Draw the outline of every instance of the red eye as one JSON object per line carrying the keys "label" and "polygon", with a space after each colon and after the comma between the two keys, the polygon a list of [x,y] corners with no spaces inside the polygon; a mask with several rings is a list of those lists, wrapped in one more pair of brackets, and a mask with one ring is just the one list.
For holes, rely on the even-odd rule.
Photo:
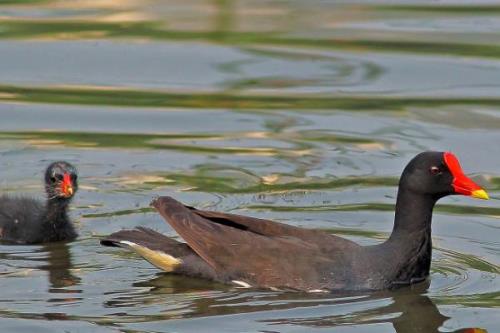
{"label": "red eye", "polygon": [[440,174],[441,172],[441,171],[438,167],[434,166],[433,165],[430,169],[430,173],[434,175]]}

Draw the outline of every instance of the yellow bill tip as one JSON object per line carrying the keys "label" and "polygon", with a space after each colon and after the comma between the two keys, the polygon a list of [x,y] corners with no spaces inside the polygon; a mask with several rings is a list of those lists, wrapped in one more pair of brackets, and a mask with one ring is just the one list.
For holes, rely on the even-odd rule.
{"label": "yellow bill tip", "polygon": [[[479,328],[467,328],[463,330],[463,333],[488,333],[485,329]],[[459,331],[462,332],[462,330]]]}
{"label": "yellow bill tip", "polygon": [[481,199],[488,200],[489,198],[489,196],[485,190],[481,189],[480,190],[476,190],[471,193],[471,195],[472,197]]}

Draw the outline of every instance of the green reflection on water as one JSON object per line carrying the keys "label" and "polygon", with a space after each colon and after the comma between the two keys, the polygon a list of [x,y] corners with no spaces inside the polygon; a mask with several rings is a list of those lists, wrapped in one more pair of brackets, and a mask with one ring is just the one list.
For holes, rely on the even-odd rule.
{"label": "green reflection on water", "polygon": [[[291,206],[263,205],[252,205],[247,208],[274,211],[336,211],[388,211],[386,212],[394,211],[395,207],[395,204],[377,203],[362,203],[360,204],[328,205],[306,206],[299,206],[295,205]],[[500,216],[500,208],[494,207],[468,206],[438,204],[433,210],[437,212],[458,215],[478,215],[489,216],[499,218]],[[362,177],[359,183],[355,184],[365,186],[365,181]],[[375,185],[385,185],[383,184],[372,184]],[[347,187],[353,185],[345,185]],[[356,177],[357,179],[361,177]]]}
{"label": "green reflection on water", "polygon": [[315,142],[328,143],[334,143],[355,144],[363,144],[374,143],[376,141],[365,138],[348,137],[336,135],[319,130],[312,130],[308,131],[303,131],[299,132],[300,136],[300,140]]}
{"label": "green reflection on water", "polygon": [[[360,138],[336,135],[324,132],[305,131],[288,134],[273,134],[280,140],[289,142],[295,146],[292,148],[254,147],[233,147],[226,145],[217,147],[199,145],[202,141],[229,140],[236,138],[241,138],[245,133],[239,132],[233,133],[229,132],[222,135],[189,133],[191,134],[144,134],[122,133],[78,132],[34,131],[32,132],[0,132],[0,138],[6,139],[25,140],[34,145],[64,145],[77,147],[98,148],[152,149],[175,150],[191,153],[223,153],[269,155],[279,155],[287,153],[296,154],[299,149],[307,149],[312,147],[302,142],[312,142],[321,141],[330,143],[353,144],[374,143],[371,140]],[[202,173],[213,168],[209,166],[205,166],[198,171]],[[270,132],[267,137],[273,137]]]}
{"label": "green reflection on water", "polygon": [[500,12],[500,6],[494,5],[474,4],[473,6],[469,5],[458,5],[460,4],[447,5],[443,3],[435,5],[416,5],[412,4],[404,5],[390,5],[374,6],[373,8],[377,10],[384,11],[399,11],[422,12],[426,12],[426,14],[438,13],[439,15],[448,14],[470,15],[487,14],[487,15],[496,14]]}
{"label": "green reflection on water", "polygon": [[193,134],[186,135],[178,134],[121,134],[78,132],[42,132],[1,132],[0,137],[7,139],[16,139],[29,140],[36,145],[56,145],[60,144],[69,146],[93,148],[114,148],[137,149],[154,149],[177,150],[190,153],[205,153],[258,154],[276,154],[276,150],[272,148],[251,148],[229,147],[216,147],[202,146],[198,144],[184,144],[168,143],[169,141],[180,140],[197,140],[221,138],[215,135]]}
{"label": "green reflection on water", "polygon": [[[275,32],[235,31],[230,30],[231,20],[230,15],[221,10],[222,14],[217,18],[214,30],[208,31],[165,30],[163,22],[155,21],[127,22],[114,22],[92,21],[81,19],[66,20],[6,20],[0,21],[0,38],[8,39],[60,37],[66,39],[71,38],[136,38],[157,40],[206,41],[239,46],[248,45],[269,45],[278,46],[319,48],[323,49],[361,51],[401,52],[416,54],[444,54],[461,56],[490,57],[498,58],[500,54],[500,46],[494,43],[488,43],[480,44],[464,42],[421,40],[411,40],[401,38],[397,40],[360,38],[335,38],[291,37]],[[413,7],[405,7],[405,10],[409,10]],[[414,7],[414,10],[426,7]]]}
{"label": "green reflection on water", "polygon": [[500,106],[500,98],[455,98],[421,97],[352,96],[336,96],[328,97],[321,95],[314,96],[308,95],[299,96],[295,95],[241,95],[225,93],[178,93],[168,92],[124,89],[86,88],[63,87],[57,88],[9,86],[3,85],[0,89],[0,101],[89,105],[97,105],[139,107],[176,107],[210,109],[218,108],[237,109],[258,109],[271,110],[275,109],[324,110],[336,109],[354,111],[380,110],[401,111],[411,107],[440,107],[452,105],[473,106]]}
{"label": "green reflection on water", "polygon": [[[239,209],[244,208],[254,210],[263,210],[279,212],[310,212],[347,211],[381,211],[390,212],[394,211],[395,206],[392,204],[372,203],[366,204],[355,204],[333,205],[309,206],[287,206],[265,205],[246,205],[237,208]],[[468,215],[499,216],[500,212],[500,208],[447,205],[441,205],[441,207],[434,210],[443,213],[462,215]],[[144,207],[143,208],[131,209],[100,213],[85,214],[81,216],[86,218],[109,217],[146,213],[155,211],[152,208]],[[365,236],[377,236],[371,232]],[[365,231],[359,231],[363,236]],[[356,234],[356,232],[348,234]],[[362,182],[359,183],[364,185]]]}
{"label": "green reflection on water", "polygon": [[465,269],[462,267],[466,267],[484,272],[499,274],[500,272],[500,266],[496,265],[474,255],[462,253],[448,249],[440,249],[441,253],[442,252],[452,259],[453,265],[462,269]]}
{"label": "green reflection on water", "polygon": [[152,208],[146,207],[142,207],[144,208],[131,209],[115,211],[111,212],[99,213],[83,214],[82,217],[85,218],[96,218],[113,217],[129,215],[136,214],[140,214],[153,212],[156,211]]}
{"label": "green reflection on water", "polygon": [[[231,179],[219,177],[208,176],[204,176],[202,170],[193,176],[182,174],[167,174],[166,178],[174,181],[173,184],[183,185],[187,185],[193,190],[205,192],[232,193],[246,193],[275,192],[299,190],[335,189],[356,186],[361,186],[365,187],[376,186],[390,186],[397,184],[397,179],[392,177],[349,177],[330,180],[326,179],[306,179],[300,182],[275,183],[273,184],[261,183],[245,187],[241,187],[239,183],[235,186],[231,183]],[[283,207],[283,210],[300,210],[300,207]],[[273,205],[268,208],[272,210],[281,208]],[[252,206],[251,208],[263,208],[268,206]],[[313,210],[317,207],[306,207]]]}
{"label": "green reflection on water", "polygon": [[498,308],[499,304],[500,294],[500,290],[495,292],[485,293],[481,293],[466,295],[454,295],[444,296],[442,295],[433,299],[435,300],[438,305],[455,305],[459,304],[466,307],[496,308]]}
{"label": "green reflection on water", "polygon": [[385,233],[359,229],[345,228],[323,228],[319,230],[321,230],[328,233],[337,235],[358,236],[374,239],[383,239],[387,238],[388,234]]}
{"label": "green reflection on water", "polygon": [[417,40],[402,39],[398,40],[382,39],[329,38],[317,38],[291,37],[274,32],[233,31],[221,30],[226,24],[217,25],[214,31],[198,31],[164,30],[162,22],[149,21],[135,22],[111,22],[76,20],[66,21],[45,19],[39,21],[35,20],[16,21],[12,20],[0,21],[0,38],[6,39],[45,38],[69,37],[76,38],[136,38],[158,40],[197,41],[207,41],[237,46],[250,45],[265,45],[295,47],[311,47],[315,48],[361,52],[379,51],[384,52],[398,52],[416,54],[444,54],[462,56],[487,57],[500,58],[500,46],[493,43],[489,44],[480,44],[464,42]]}
{"label": "green reflection on water", "polygon": [[52,2],[54,0],[1,0],[0,2],[0,6],[4,5],[26,4],[39,4]]}

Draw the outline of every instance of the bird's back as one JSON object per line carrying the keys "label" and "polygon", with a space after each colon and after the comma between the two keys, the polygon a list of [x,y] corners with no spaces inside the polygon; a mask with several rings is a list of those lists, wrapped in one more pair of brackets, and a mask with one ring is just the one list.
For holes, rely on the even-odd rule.
{"label": "bird's back", "polygon": [[45,213],[45,206],[39,201],[31,198],[21,197],[11,197],[6,195],[0,196],[0,240],[8,242],[23,243],[30,243],[38,237]]}

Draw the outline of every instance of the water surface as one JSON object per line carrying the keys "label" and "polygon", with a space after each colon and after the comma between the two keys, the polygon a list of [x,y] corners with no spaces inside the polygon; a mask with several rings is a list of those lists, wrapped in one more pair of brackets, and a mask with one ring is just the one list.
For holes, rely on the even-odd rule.
{"label": "water surface", "polygon": [[[41,173],[49,161],[63,159],[78,165],[81,186],[70,212],[81,235],[74,243],[38,246],[0,246],[0,326],[8,332],[396,332],[496,332],[500,326],[499,296],[500,140],[500,3],[377,1],[155,1],[97,1],[9,0],[0,3],[0,189],[4,192],[42,197]],[[434,248],[430,282],[393,292],[315,295],[280,291],[248,290],[164,274],[134,255],[98,245],[100,237],[124,228],[147,226],[175,237],[175,233],[148,205],[154,195],[171,195],[190,205],[277,220],[291,225],[326,230],[368,245],[384,241],[391,229],[398,176],[406,163],[421,150],[451,150],[458,155],[466,172],[487,189],[493,199],[487,202],[458,196],[441,200],[434,215],[433,234]]]}

